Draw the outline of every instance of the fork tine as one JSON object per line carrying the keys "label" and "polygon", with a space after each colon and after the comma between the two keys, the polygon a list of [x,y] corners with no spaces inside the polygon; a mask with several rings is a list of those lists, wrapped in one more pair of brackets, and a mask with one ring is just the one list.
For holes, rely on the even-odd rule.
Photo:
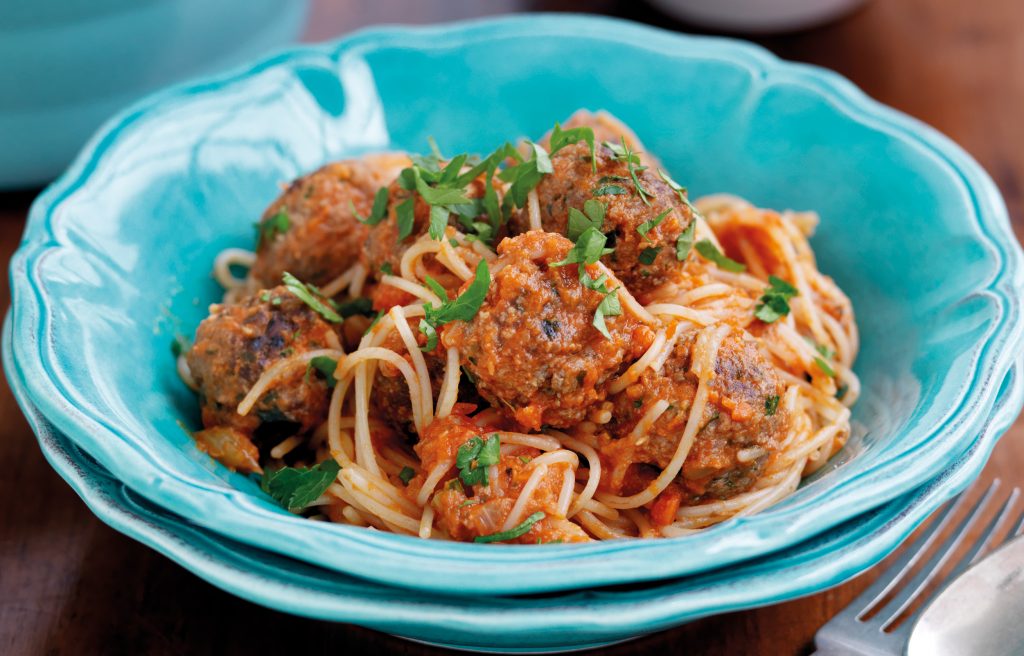
{"label": "fork tine", "polygon": [[[1019,488],[1014,488],[1000,509],[985,528],[983,532],[967,551],[957,562],[955,566],[945,578],[945,582],[950,582],[957,578],[970,566],[977,562],[985,549],[993,543],[998,527],[1005,524],[1015,509],[1016,504],[1021,492]],[[905,618],[896,633],[909,632],[927,604],[922,604],[919,608]],[[947,549],[948,554],[947,558],[955,552],[956,542],[963,539],[965,532],[961,529],[961,533],[950,538],[955,543]],[[942,569],[942,563],[931,570],[930,580]],[[929,580],[922,582],[918,589],[923,590]],[[890,622],[899,617],[899,611],[891,616]],[[1009,540],[1014,535],[1012,531],[1006,534]],[[974,514],[965,521],[974,522]],[[912,597],[906,605],[909,606],[913,601]],[[934,597],[941,590],[936,590]]]}
{"label": "fork tine", "polygon": [[[961,520],[955,531],[937,550],[905,587],[898,592],[886,607],[887,617],[882,626],[882,630],[886,631],[914,601],[928,584],[935,578],[963,542],[969,530],[976,522],[999,488],[999,481],[995,479],[989,487],[967,515]],[[895,605],[895,609],[891,611],[887,610]]]}
{"label": "fork tine", "polygon": [[902,580],[935,539],[938,533],[950,522],[953,515],[965,502],[965,491],[946,504],[944,508],[938,512],[931,524],[916,537],[903,545],[903,550],[896,559],[875,581],[833,618],[833,621],[841,621],[845,617],[859,621],[894,587]]}

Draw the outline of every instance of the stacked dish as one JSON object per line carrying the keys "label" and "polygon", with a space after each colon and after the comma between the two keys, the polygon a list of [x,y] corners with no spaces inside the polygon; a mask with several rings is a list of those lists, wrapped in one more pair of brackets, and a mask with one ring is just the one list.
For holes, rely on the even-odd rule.
{"label": "stacked dish", "polygon": [[[1022,256],[993,183],[968,156],[933,130],[868,100],[848,82],[818,69],[779,62],[759,49],[727,40],[686,37],[598,18],[537,16],[419,29],[392,28],[363,32],[332,45],[293,50],[228,75],[154,95],[106,124],[67,173],[34,204],[23,245],[12,262],[13,307],[4,344],[5,370],[52,463],[103,519],[230,591],[289,612],[371,626],[415,638],[474,648],[559,649],[611,641],[725,610],[778,601],[833,585],[881,558],[927,514],[968,482],[1021,407],[1023,393],[1014,365],[1024,334],[1019,305],[1024,283]],[[218,294],[207,269],[218,250],[251,242],[251,222],[274,195],[276,185],[328,161],[373,150],[418,150],[429,135],[457,150],[482,151],[509,134],[536,134],[580,106],[608,109],[634,128],[674,175],[699,194],[729,190],[767,207],[814,208],[823,218],[813,244],[821,266],[853,298],[863,342],[856,368],[864,388],[852,418],[859,428],[843,450],[790,496],[766,510],[685,537],[532,547],[499,547],[427,540],[299,519],[271,502],[253,481],[210,461],[179,426],[194,424],[195,400],[175,376],[168,343],[177,332],[190,333]],[[621,583],[644,584],[628,591],[593,589]],[[541,599],[508,595],[557,592]]]}

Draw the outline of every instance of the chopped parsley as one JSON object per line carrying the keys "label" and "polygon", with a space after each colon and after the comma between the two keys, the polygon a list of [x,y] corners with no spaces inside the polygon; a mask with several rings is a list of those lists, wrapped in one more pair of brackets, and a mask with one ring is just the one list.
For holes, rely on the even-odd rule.
{"label": "chopped parsley", "polygon": [[646,206],[651,204],[649,199],[652,195],[644,188],[639,179],[638,174],[646,170],[648,167],[640,165],[639,153],[633,151],[627,144],[624,136],[620,136],[621,145],[610,142],[604,142],[604,146],[613,152],[615,158],[626,163],[629,174],[637,193]]}
{"label": "chopped parsley", "polygon": [[706,239],[697,242],[695,246],[698,253],[706,259],[713,262],[721,268],[728,271],[735,272],[741,272],[746,269],[745,265],[729,258],[722,253],[710,240]]}
{"label": "chopped parsley", "polygon": [[327,356],[318,356],[311,359],[307,365],[306,376],[308,376],[314,369],[320,373],[324,378],[328,388],[334,388],[337,382],[334,373],[337,368],[337,360]]}
{"label": "chopped parsley", "polygon": [[[491,280],[488,266],[486,260],[481,259],[477,266],[473,280],[464,292],[454,300],[446,300],[446,294],[441,295],[442,303],[440,307],[435,307],[430,304],[424,306],[425,315],[419,326],[419,330],[427,336],[427,343],[422,349],[429,352],[436,348],[438,340],[437,329],[450,321],[469,321],[476,315],[486,296]],[[439,289],[440,285],[432,281]]]}
{"label": "chopped parsley", "polygon": [[605,184],[607,185],[602,185],[593,189],[591,193],[594,196],[617,195],[626,195],[630,192],[624,187],[617,184]]}
{"label": "chopped parsley", "polygon": [[685,230],[678,236],[676,243],[676,257],[678,261],[682,261],[686,259],[693,245],[696,224],[696,220],[692,220]]}
{"label": "chopped parsley", "polygon": [[290,229],[291,225],[288,213],[283,208],[274,215],[254,225],[257,231],[257,250],[265,243],[272,240],[275,236],[286,233]]}
{"label": "chopped parsley", "polygon": [[569,208],[568,213],[568,231],[567,235],[569,239],[575,242],[579,239],[580,235],[589,228],[593,228],[599,231],[603,225],[606,211],[606,206],[599,201],[591,199],[584,203],[582,212],[575,208]]}
{"label": "chopped parsley", "polygon": [[764,404],[765,414],[767,416],[772,416],[776,414],[778,407],[780,399],[779,395],[773,395],[767,397]]}
{"label": "chopped parsley", "polygon": [[361,216],[356,209],[353,203],[350,200],[350,208],[358,221],[364,224],[372,226],[376,226],[386,218],[389,195],[386,187],[382,187],[376,192],[370,215],[366,217]]}
{"label": "chopped parsley", "polygon": [[364,297],[359,297],[337,304],[336,308],[338,313],[344,318],[348,318],[356,315],[369,316],[373,315],[372,303],[371,299]]}
{"label": "chopped parsley", "polygon": [[[602,256],[611,253],[614,249],[604,247],[608,237],[592,226],[584,230],[577,238],[574,246],[563,260],[551,264],[550,266],[559,267],[576,263],[584,266],[596,263]],[[584,275],[581,265],[581,276]]]}
{"label": "chopped parsley", "polygon": [[412,234],[414,223],[414,215],[415,201],[411,197],[396,206],[396,218],[398,229],[398,240],[402,241]]}
{"label": "chopped parsley", "polygon": [[415,475],[415,471],[411,467],[405,466],[398,474],[399,479],[401,480],[404,486],[408,486],[408,485],[411,480]]}
{"label": "chopped parsley", "polygon": [[769,278],[770,286],[765,289],[764,293],[760,298],[760,304],[755,307],[754,313],[757,318],[766,323],[771,323],[790,313],[789,300],[798,295],[798,290],[788,282],[771,274]]}
{"label": "chopped parsley", "polygon": [[546,517],[544,511],[537,511],[526,518],[523,522],[507,531],[503,531],[488,535],[474,537],[474,542],[481,543],[487,543],[505,541],[515,539],[529,532],[534,525]]}
{"label": "chopped parsley", "polygon": [[393,275],[393,267],[389,262],[385,262],[380,266],[380,270],[383,274],[388,275]]}
{"label": "chopped parsley", "polygon": [[666,210],[654,218],[644,222],[636,228],[637,232],[649,243],[653,243],[651,239],[648,236],[648,232],[660,224],[672,210],[670,209]]}
{"label": "chopped parsley", "polygon": [[[622,308],[617,294],[618,288],[606,292],[605,296],[596,309],[594,317],[592,322],[595,328],[604,335],[607,339],[612,339],[605,323],[605,317],[612,316],[617,316],[622,314]],[[602,279],[607,277],[603,276],[596,281],[604,288],[604,283]],[[602,291],[601,288],[596,291]]]}
{"label": "chopped parsley", "polygon": [[321,296],[316,288],[312,286],[308,286],[300,281],[288,272],[284,272],[283,277],[283,283],[288,290],[327,320],[335,323],[339,323],[343,321],[342,316],[331,307],[330,303]]}
{"label": "chopped parsley", "polygon": [[486,441],[477,436],[471,438],[458,448],[456,460],[456,465],[459,470],[459,479],[466,485],[489,485],[488,467],[497,464],[500,459],[500,442],[499,437],[496,433],[488,437]]}
{"label": "chopped parsley", "polygon": [[653,264],[662,248],[662,246],[653,247],[645,248],[638,257],[638,261],[642,264],[647,265]]}
{"label": "chopped parsley", "polygon": [[832,359],[834,355],[834,351],[826,345],[816,344],[815,347],[816,351],[825,359]]}
{"label": "chopped parsley", "polygon": [[831,366],[825,360],[820,357],[815,357],[814,361],[818,368],[828,376],[835,377],[835,372]]}
{"label": "chopped parsley", "polygon": [[591,159],[592,171],[596,173],[595,140],[593,129],[589,127],[584,126],[563,130],[558,122],[555,123],[550,140],[550,153],[554,154],[566,146],[577,143],[582,140],[588,144]]}
{"label": "chopped parsley", "polygon": [[282,506],[292,511],[304,509],[321,496],[335,479],[341,468],[335,460],[327,460],[310,468],[300,467],[286,467],[266,472],[261,478],[260,487]]}
{"label": "chopped parsley", "polygon": [[687,189],[680,185],[667,174],[664,170],[659,168],[658,171],[660,178],[674,191],[675,191],[681,202],[687,206],[695,216],[700,216],[700,213],[694,205],[689,200],[687,196]]}

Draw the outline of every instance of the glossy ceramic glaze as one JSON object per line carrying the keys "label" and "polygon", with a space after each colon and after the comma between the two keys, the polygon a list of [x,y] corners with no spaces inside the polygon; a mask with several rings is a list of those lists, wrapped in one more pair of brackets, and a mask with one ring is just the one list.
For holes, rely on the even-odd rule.
{"label": "glossy ceramic glaze", "polygon": [[192,76],[220,71],[297,41],[306,20],[307,0],[7,0],[0,11],[0,89],[0,161],[0,189],[42,185],[59,175],[102,122],[148,92]]}
{"label": "glossy ceramic glaze", "polygon": [[[1022,256],[1009,228],[1004,206],[989,178],[956,146],[927,127],[869,100],[845,80],[819,69],[781,62],[760,49],[730,40],[688,37],[603,18],[534,16],[420,29],[389,28],[362,32],[334,44],[290,51],[243,70],[153,96],[105,125],[64,177],[33,205],[24,245],[12,261],[14,346],[32,401],[58,428],[115,476],[148,500],[235,540],[379,582],[451,593],[520,593],[659,579],[704,571],[788,547],[919,487],[959,460],[989,418],[999,385],[1021,345]],[[770,510],[679,539],[530,547],[477,545],[423,540],[298,519],[276,506],[246,477],[231,473],[198,451],[180,425],[197,426],[196,400],[177,379],[168,345],[176,332],[190,333],[219,293],[208,273],[214,254],[225,246],[251,246],[252,223],[283,182],[330,159],[386,148],[420,149],[432,134],[445,150],[485,150],[512,135],[537,135],[578,107],[605,108],[622,117],[693,193],[738,192],[761,206],[819,210],[824,221],[813,242],[822,268],[851,294],[864,342],[856,368],[865,387],[854,413],[856,436],[831,464]]]}
{"label": "glossy ceramic glaze", "polygon": [[878,561],[944,500],[956,493],[978,474],[998,436],[1013,422],[1024,392],[1019,365],[1001,387],[1000,400],[989,422],[963,455],[933,481],[793,548],[715,573],[627,589],[603,589],[530,598],[448,597],[384,586],[315,567],[241,544],[189,523],[135,494],[55,429],[28,400],[9,349],[10,330],[5,330],[3,342],[7,376],[49,462],[104,522],[164,554],[210,583],[248,600],[286,612],[331,621],[352,622],[410,638],[466,649],[528,652],[579,649],[658,630],[712,614],[779,602],[835,585]]}

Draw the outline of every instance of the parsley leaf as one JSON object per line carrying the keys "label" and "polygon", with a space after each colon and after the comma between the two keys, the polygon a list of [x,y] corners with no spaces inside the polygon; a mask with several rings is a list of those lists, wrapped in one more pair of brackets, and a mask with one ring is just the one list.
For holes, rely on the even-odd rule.
{"label": "parsley leaf", "polygon": [[798,295],[798,290],[785,280],[772,275],[769,279],[770,286],[766,288],[764,293],[760,298],[761,303],[755,307],[755,317],[766,323],[771,323],[784,316],[788,315],[790,311],[789,300]]}
{"label": "parsley leaf", "polygon": [[600,230],[603,224],[606,210],[606,206],[599,201],[593,199],[585,201],[582,212],[574,208],[569,208],[568,213],[568,238],[575,242],[586,229],[591,227]]}
{"label": "parsley leaf", "polygon": [[594,188],[591,193],[592,196],[617,195],[626,195],[630,192],[624,187],[617,184],[607,184]]}
{"label": "parsley leaf", "polygon": [[596,173],[595,140],[593,129],[589,127],[584,126],[563,130],[558,122],[556,122],[550,140],[550,152],[552,155],[568,145],[574,144],[582,140],[588,143],[592,167],[592,171]]}
{"label": "parsley leaf", "polygon": [[814,361],[818,368],[828,376],[833,377],[836,375],[832,367],[825,360],[820,357],[815,357]]}
{"label": "parsley leaf", "polygon": [[610,316],[617,316],[622,314],[622,308],[617,293],[618,288],[608,292],[597,308],[592,322],[595,328],[604,335],[607,339],[612,339],[605,323],[605,317]]}
{"label": "parsley leaf", "polygon": [[765,412],[765,416],[772,416],[776,414],[778,407],[780,399],[779,395],[773,395],[767,397],[764,404]]}
{"label": "parsley leaf", "polygon": [[653,219],[644,222],[636,228],[637,232],[649,243],[653,243],[652,241],[648,236],[648,232],[659,225],[667,216],[672,210],[671,208],[658,215]]}
{"label": "parsley leaf", "polygon": [[439,283],[428,274],[425,279],[427,287],[442,301],[448,300],[448,296],[447,292],[441,284]]}
{"label": "parsley leaf", "polygon": [[415,470],[410,467],[406,466],[399,472],[398,477],[402,482],[404,486],[408,486],[408,485],[411,480],[415,475]]}
{"label": "parsley leaf", "polygon": [[389,197],[388,191],[386,187],[380,187],[375,195],[370,215],[367,218],[360,215],[351,201],[349,203],[351,210],[359,222],[371,226],[376,226],[386,218],[387,214],[387,208]]}
{"label": "parsley leaf", "polygon": [[740,272],[746,269],[745,265],[729,258],[719,251],[712,241],[705,239],[696,243],[695,247],[698,253],[706,259],[715,263],[722,269],[733,272]]}
{"label": "parsley leaf", "polygon": [[583,265],[595,264],[601,256],[611,253],[614,249],[604,247],[608,237],[593,227],[588,227],[579,235],[574,246],[563,260],[551,264],[552,267],[558,267],[576,263]]}
{"label": "parsley leaf", "polygon": [[478,436],[474,436],[460,446],[457,452],[456,465],[460,472],[459,478],[466,485],[489,485],[489,480],[487,467],[498,463],[500,459],[500,444],[499,435],[494,433],[484,441]]}
{"label": "parsley leaf", "polygon": [[398,241],[402,241],[412,234],[413,229],[415,201],[411,197],[400,203],[396,208],[396,218],[398,229]]}
{"label": "parsley leaf", "polygon": [[658,171],[660,177],[678,196],[681,202],[685,204],[690,209],[694,216],[701,216],[700,212],[697,209],[690,201],[687,196],[687,189],[680,185],[667,174],[664,170],[659,168]]}
{"label": "parsley leaf", "polygon": [[390,262],[384,262],[380,267],[381,272],[386,275],[393,275],[393,268]]}
{"label": "parsley leaf", "polygon": [[307,375],[314,369],[324,376],[328,388],[334,388],[337,382],[334,373],[337,368],[337,361],[329,356],[318,356],[311,359],[307,366]]}
{"label": "parsley leaf", "polygon": [[319,292],[303,283],[288,272],[284,272],[283,277],[283,283],[288,290],[327,320],[336,323],[342,322],[343,318],[320,296]]}
{"label": "parsley leaf", "polygon": [[364,297],[359,297],[338,304],[336,307],[338,313],[344,318],[348,318],[356,315],[371,316],[373,315],[372,303],[371,299]]}
{"label": "parsley leaf", "polygon": [[662,248],[662,246],[653,247],[645,248],[638,257],[638,261],[642,264],[647,265],[653,264]]}
{"label": "parsley leaf", "polygon": [[676,257],[678,261],[682,261],[686,259],[693,245],[696,224],[696,220],[692,220],[685,230],[678,236],[676,243]]}
{"label": "parsley leaf", "polygon": [[[454,300],[447,300],[447,294],[439,294],[443,301],[440,307],[435,307],[429,304],[423,306],[425,315],[419,326],[419,330],[427,336],[427,343],[422,349],[429,352],[436,348],[438,339],[437,329],[450,321],[470,321],[479,310],[486,296],[491,280],[488,266],[486,260],[481,259],[477,266],[473,280],[463,293]],[[443,291],[440,285],[431,279],[431,282]],[[437,293],[438,289],[431,289]]]}
{"label": "parsley leaf", "polygon": [[275,236],[286,233],[290,229],[291,225],[288,213],[283,208],[274,215],[256,224],[257,234],[257,250],[265,243],[272,240]]}
{"label": "parsley leaf", "polygon": [[520,524],[507,531],[503,531],[488,535],[474,537],[474,542],[479,543],[487,543],[505,541],[515,539],[529,532],[534,525],[546,517],[544,511],[537,511],[529,516]]}
{"label": "parsley leaf", "polygon": [[633,151],[627,144],[624,136],[620,136],[621,145],[610,142],[604,142],[605,147],[612,151],[616,159],[623,161],[627,164],[628,171],[637,193],[646,206],[651,204],[649,199],[652,195],[644,188],[639,179],[638,173],[642,172],[648,168],[640,165],[639,153]]}
{"label": "parsley leaf", "polygon": [[816,344],[815,347],[816,351],[825,359],[831,359],[834,355],[834,351],[826,345]]}
{"label": "parsley leaf", "polygon": [[285,467],[267,472],[261,477],[260,487],[281,505],[290,510],[300,510],[305,508],[321,496],[335,479],[341,468],[335,460],[327,460],[311,468],[299,467],[301,468]]}

